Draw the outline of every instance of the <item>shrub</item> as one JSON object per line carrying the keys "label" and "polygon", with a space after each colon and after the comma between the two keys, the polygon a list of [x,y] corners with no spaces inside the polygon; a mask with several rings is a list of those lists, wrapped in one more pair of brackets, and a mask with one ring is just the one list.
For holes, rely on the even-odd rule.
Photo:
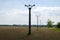
{"label": "shrub", "polygon": [[60,28],[60,22],[57,23],[57,28]]}
{"label": "shrub", "polygon": [[52,25],[52,21],[48,21],[47,23],[47,27],[54,27]]}

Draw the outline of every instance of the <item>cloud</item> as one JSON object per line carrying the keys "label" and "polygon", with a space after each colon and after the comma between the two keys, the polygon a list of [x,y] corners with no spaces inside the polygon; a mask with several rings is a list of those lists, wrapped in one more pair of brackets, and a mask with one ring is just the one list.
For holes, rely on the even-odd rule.
{"label": "cloud", "polygon": [[35,10],[34,8],[32,12],[37,15],[37,14],[41,16],[60,16],[60,7],[36,7]]}
{"label": "cloud", "polygon": [[[8,9],[10,10],[7,10],[3,11],[5,10],[0,11],[0,17],[1,21],[0,19],[0,24],[26,24],[24,23],[28,24],[28,11],[27,10],[25,11],[26,10],[14,9]],[[25,19],[26,19],[26,20],[25,21]]]}
{"label": "cloud", "polygon": [[[41,20],[41,24],[47,24],[48,19],[49,19],[55,22],[54,24],[57,24],[55,23],[60,22],[59,18],[60,20],[60,7],[34,7],[36,8],[32,8],[32,14],[31,12],[32,16],[31,14],[32,21],[31,19],[32,23],[32,24],[36,24],[37,23],[37,19],[36,15],[39,15],[39,25]],[[26,10],[18,9],[16,9],[12,8],[14,9],[2,10],[0,12],[0,17],[1,21],[0,19],[0,24],[28,24],[29,20],[28,22],[29,16],[29,14],[28,10],[24,9]]]}
{"label": "cloud", "polygon": [[36,15],[40,15],[40,19],[42,22],[42,24],[46,24],[48,20],[49,19],[50,19],[55,22],[55,24],[58,22],[60,22],[59,18],[60,20],[60,7],[36,7],[35,10],[34,8],[32,13],[34,13]]}

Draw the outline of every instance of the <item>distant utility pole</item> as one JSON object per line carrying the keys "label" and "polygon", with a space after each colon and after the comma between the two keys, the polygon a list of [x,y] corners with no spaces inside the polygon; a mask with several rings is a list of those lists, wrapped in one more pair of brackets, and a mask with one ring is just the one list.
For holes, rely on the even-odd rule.
{"label": "distant utility pole", "polygon": [[40,20],[40,28],[41,26],[41,18]]}
{"label": "distant utility pole", "polygon": [[38,25],[39,19],[39,15],[36,15],[37,19],[37,32],[38,30]]}
{"label": "distant utility pole", "polygon": [[29,30],[28,35],[31,35],[31,8],[36,5],[25,5],[29,10]]}

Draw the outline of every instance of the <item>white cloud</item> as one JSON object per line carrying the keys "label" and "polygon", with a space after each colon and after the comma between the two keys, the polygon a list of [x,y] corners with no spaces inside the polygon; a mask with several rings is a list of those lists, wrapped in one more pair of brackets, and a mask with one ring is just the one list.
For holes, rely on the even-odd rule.
{"label": "white cloud", "polygon": [[[36,16],[37,14],[40,15],[40,18],[42,22],[42,24],[46,24],[47,20],[50,19],[55,22],[55,24],[58,22],[60,22],[59,18],[60,20],[60,7],[35,7],[37,8],[33,9],[33,12]],[[55,17],[57,18],[54,18]]]}
{"label": "white cloud", "polygon": [[[0,13],[0,17],[1,21],[0,19],[0,24],[5,24],[3,23],[10,24],[28,24],[28,16],[29,18],[28,13],[29,13],[28,10],[16,9],[10,9],[8,10],[1,10]],[[58,22],[60,22],[59,18],[60,20],[60,7],[37,7],[32,9],[32,14],[31,12],[32,16],[32,24],[36,24],[37,21],[36,16],[36,15],[40,15],[39,19],[39,23],[40,25],[40,21],[41,19],[41,24],[46,24],[48,19],[50,19],[55,22],[55,24]]]}
{"label": "white cloud", "polygon": [[[5,10],[4,12],[3,9],[0,13],[3,13],[2,15],[0,14],[0,20],[1,18],[0,23],[1,24],[25,24],[26,23],[27,25],[28,21],[28,11],[27,10],[25,11],[26,10],[14,9],[8,9],[10,10]],[[25,21],[25,19],[26,19],[26,20]]]}

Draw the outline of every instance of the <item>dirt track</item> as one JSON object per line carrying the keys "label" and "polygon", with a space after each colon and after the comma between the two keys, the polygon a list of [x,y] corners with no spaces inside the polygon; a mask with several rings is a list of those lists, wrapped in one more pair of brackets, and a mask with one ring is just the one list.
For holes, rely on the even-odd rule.
{"label": "dirt track", "polygon": [[32,33],[29,37],[27,34],[28,32],[28,28],[26,26],[25,28],[19,27],[21,28],[15,27],[9,27],[11,28],[7,27],[3,28],[4,27],[0,27],[0,40],[60,40],[60,32],[57,32],[53,30],[46,28],[39,28],[38,32],[36,29],[37,28],[32,28]]}

